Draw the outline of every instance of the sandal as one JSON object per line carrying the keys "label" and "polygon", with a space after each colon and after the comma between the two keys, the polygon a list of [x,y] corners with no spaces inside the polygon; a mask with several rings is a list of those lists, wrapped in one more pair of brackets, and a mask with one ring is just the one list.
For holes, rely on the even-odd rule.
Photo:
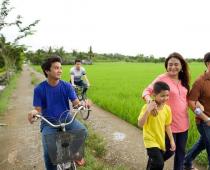
{"label": "sandal", "polygon": [[80,160],[75,160],[75,163],[79,166],[84,166],[85,164],[85,159],[83,158]]}

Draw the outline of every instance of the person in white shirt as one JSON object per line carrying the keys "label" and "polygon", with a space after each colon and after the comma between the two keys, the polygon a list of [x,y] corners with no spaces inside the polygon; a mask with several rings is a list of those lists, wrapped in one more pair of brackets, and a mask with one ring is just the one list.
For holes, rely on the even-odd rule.
{"label": "person in white shirt", "polygon": [[[82,87],[83,88],[82,95],[84,96],[87,90],[90,85],[89,81],[87,77],[85,69],[82,67],[82,63],[80,59],[76,59],[75,62],[75,66],[70,69],[70,73],[71,79],[70,81],[73,87],[78,86]],[[84,79],[86,81],[83,81],[83,77]]]}

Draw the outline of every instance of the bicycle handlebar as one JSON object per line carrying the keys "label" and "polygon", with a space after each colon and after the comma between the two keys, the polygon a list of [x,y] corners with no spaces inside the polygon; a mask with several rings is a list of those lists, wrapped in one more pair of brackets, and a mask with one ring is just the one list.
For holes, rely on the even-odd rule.
{"label": "bicycle handlebar", "polygon": [[84,106],[80,106],[78,109],[74,109],[77,110],[73,116],[71,120],[72,121],[70,121],[67,123],[61,123],[57,125],[52,123],[49,121],[44,117],[40,114],[35,115],[35,117],[39,119],[39,117],[42,121],[43,120],[51,126],[55,128],[64,127],[72,123],[75,119],[77,115],[81,110],[85,109],[85,107]]}

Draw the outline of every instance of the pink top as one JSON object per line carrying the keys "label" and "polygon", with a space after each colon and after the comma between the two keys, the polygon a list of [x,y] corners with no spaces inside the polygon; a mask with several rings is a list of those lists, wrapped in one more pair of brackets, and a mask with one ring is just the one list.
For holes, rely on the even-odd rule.
{"label": "pink top", "polygon": [[147,95],[151,95],[153,90],[153,84],[158,81],[162,81],[168,84],[170,88],[170,90],[168,104],[171,108],[172,114],[172,121],[171,128],[173,133],[177,133],[186,131],[189,127],[188,107],[187,100],[187,90],[183,85],[182,87],[181,81],[177,82],[173,81],[165,72],[165,74],[159,75],[143,92],[142,97],[146,96]]}

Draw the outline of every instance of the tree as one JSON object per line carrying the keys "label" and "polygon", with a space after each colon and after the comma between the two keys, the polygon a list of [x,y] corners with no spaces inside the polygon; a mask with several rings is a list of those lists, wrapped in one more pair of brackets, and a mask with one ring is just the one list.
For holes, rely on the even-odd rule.
{"label": "tree", "polygon": [[5,67],[7,78],[8,81],[9,79],[11,71],[12,73],[15,70],[20,70],[22,65],[23,59],[24,46],[20,46],[9,43],[11,42],[6,42],[6,40],[4,36],[1,36],[0,39],[0,55],[3,59],[4,61]]}
{"label": "tree", "polygon": [[17,15],[15,21],[11,22],[7,22],[6,19],[8,17],[9,13],[13,8],[9,8],[10,2],[9,0],[3,0],[1,4],[0,11],[0,31],[5,28],[13,26],[15,26],[18,28],[18,32],[16,37],[13,42],[7,42],[5,37],[1,32],[0,35],[0,58],[2,58],[4,62],[3,62],[7,73],[7,77],[9,80],[9,72],[14,69],[20,69],[20,66],[18,65],[16,67],[16,64],[20,64],[22,63],[24,55],[23,54],[25,47],[23,46],[19,46],[18,43],[19,40],[29,35],[35,34],[33,33],[35,32],[32,28],[38,24],[39,20],[36,20],[30,24],[26,26],[23,26],[22,17],[23,16]]}
{"label": "tree", "polygon": [[65,51],[63,47],[62,47],[55,49],[55,53],[61,57],[63,57],[65,55]]}
{"label": "tree", "polygon": [[[9,13],[13,8],[9,8],[10,2],[9,0],[3,0],[1,5],[0,12],[0,31],[5,28],[8,27],[12,26],[16,26],[18,29],[19,33],[15,39],[14,38],[14,43],[15,43],[19,40],[29,35],[34,35],[32,34],[36,31],[32,29],[32,28],[38,24],[40,20],[36,20],[30,24],[26,26],[23,26],[22,17],[21,15],[17,15],[16,18],[16,20],[12,22],[7,22],[6,19],[8,17]],[[2,35],[1,33],[0,35]]]}
{"label": "tree", "polygon": [[94,54],[92,50],[92,46],[90,46],[88,54],[89,58],[89,60],[93,60],[92,59],[94,56]]}
{"label": "tree", "polygon": [[79,53],[75,50],[73,50],[72,54],[74,58],[77,58],[78,54]]}
{"label": "tree", "polygon": [[49,56],[53,54],[53,50],[51,46],[50,46],[48,50],[48,54]]}

